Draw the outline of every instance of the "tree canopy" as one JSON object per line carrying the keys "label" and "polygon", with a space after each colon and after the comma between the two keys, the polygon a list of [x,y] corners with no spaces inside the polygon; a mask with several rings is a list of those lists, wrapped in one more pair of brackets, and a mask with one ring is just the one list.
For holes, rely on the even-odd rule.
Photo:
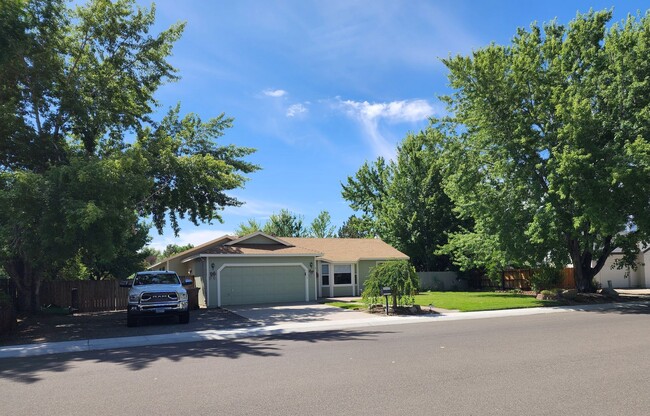
{"label": "tree canopy", "polygon": [[347,183],[342,185],[342,195],[350,204],[351,208],[362,212],[362,219],[354,218],[356,228],[362,227],[366,235],[377,235],[409,256],[416,269],[422,271],[445,270],[450,267],[450,260],[446,255],[437,253],[438,248],[447,243],[447,233],[456,231],[460,224],[453,211],[453,204],[442,188],[442,170],[444,161],[441,157],[441,144],[444,138],[438,130],[430,128],[416,134],[409,134],[398,147],[396,161],[386,161],[381,157],[373,162],[365,162],[353,177],[347,177]]}
{"label": "tree canopy", "polygon": [[372,232],[372,219],[365,217],[357,217],[356,215],[352,215],[347,219],[339,229],[337,234],[339,238],[372,238],[375,236]]}
{"label": "tree canopy", "polygon": [[519,30],[509,45],[491,45],[473,52],[471,56],[455,56],[444,60],[454,93],[446,98],[451,117],[434,126],[446,135],[444,156],[447,160],[445,188],[462,216],[476,221],[474,230],[452,234],[448,250],[456,258],[471,263],[491,262],[495,267],[507,264],[561,266],[569,262],[573,263],[578,289],[592,291],[592,280],[615,248],[621,248],[628,263],[634,258],[641,244],[648,244],[650,229],[650,69],[650,15],[629,18],[606,28],[613,14],[608,11],[581,13],[566,27],[555,22]]}
{"label": "tree canopy", "polygon": [[309,229],[308,234],[311,236],[318,238],[331,238],[336,236],[336,228],[331,222],[331,217],[328,211],[322,210],[318,215],[312,222]]}
{"label": "tree canopy", "polygon": [[278,213],[271,214],[268,221],[264,224],[263,231],[267,234],[279,237],[304,237],[308,235],[308,231],[303,224],[304,219],[303,216],[294,213],[286,209],[283,209]]}
{"label": "tree canopy", "polygon": [[240,236],[248,235],[257,231],[263,231],[264,233],[278,237],[305,237],[328,238],[335,237],[336,228],[331,222],[331,217],[328,211],[321,211],[307,228],[304,224],[304,217],[286,209],[282,209],[277,213],[273,213],[266,222],[262,224],[254,218],[250,218],[244,223],[240,223],[237,230],[235,232]]}
{"label": "tree canopy", "polygon": [[157,104],[154,96],[160,85],[177,79],[176,70],[167,62],[174,44],[181,36],[184,24],[177,24],[157,34],[151,34],[156,10],[137,7],[133,0],[95,0],[73,8],[65,0],[8,0],[3,3],[0,19],[0,203],[4,207],[0,214],[0,258],[5,269],[18,286],[22,308],[37,308],[40,280],[55,274],[73,259],[79,259],[94,276],[124,277],[141,266],[144,255],[140,250],[146,242],[151,222],[160,233],[168,221],[176,234],[180,229],[178,219],[186,217],[194,223],[221,219],[219,212],[226,206],[239,206],[240,202],[225,192],[243,186],[247,174],[259,168],[243,159],[254,149],[216,143],[233,120],[223,114],[204,122],[197,114],[180,115],[180,105],[173,108],[159,121],[153,120]]}
{"label": "tree canopy", "polygon": [[251,234],[258,231],[262,231],[262,224],[254,218],[250,218],[244,223],[240,223],[237,229],[235,230],[235,234],[239,236],[243,236]]}

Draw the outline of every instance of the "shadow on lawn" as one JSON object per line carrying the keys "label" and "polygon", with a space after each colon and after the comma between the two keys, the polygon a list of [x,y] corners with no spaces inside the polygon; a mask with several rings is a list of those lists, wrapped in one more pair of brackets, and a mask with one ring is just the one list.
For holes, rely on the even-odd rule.
{"label": "shadow on lawn", "polygon": [[148,368],[152,363],[162,360],[177,362],[187,359],[218,358],[236,359],[244,356],[277,357],[282,355],[282,348],[280,344],[288,341],[316,343],[321,342],[338,342],[366,340],[374,340],[377,336],[390,332],[382,331],[322,331],[281,335],[229,341],[209,341],[106,350],[77,353],[67,353],[33,357],[0,359],[0,378],[31,385],[42,380],[44,372],[65,372],[78,363],[110,363],[122,366],[134,372]]}

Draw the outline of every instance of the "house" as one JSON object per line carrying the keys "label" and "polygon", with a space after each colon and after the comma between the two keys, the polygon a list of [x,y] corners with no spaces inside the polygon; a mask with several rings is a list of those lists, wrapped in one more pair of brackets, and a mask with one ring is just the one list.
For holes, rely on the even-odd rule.
{"label": "house", "polygon": [[379,239],[325,238],[300,238],[288,237],[278,238],[259,231],[243,237],[226,235],[166,259],[150,268],[172,270],[183,276],[194,276],[196,284],[200,289],[199,302],[208,308],[232,305],[282,302],[313,301],[320,297],[360,296],[371,268],[382,262],[389,260],[408,259],[406,255]]}
{"label": "house", "polygon": [[616,249],[608,258],[605,264],[599,273],[593,278],[603,287],[607,287],[610,280],[613,288],[621,289],[636,288],[650,288],[650,246],[641,248],[635,262],[637,266],[637,270],[627,267],[620,269],[615,268],[615,261],[622,258],[623,253],[620,249]]}

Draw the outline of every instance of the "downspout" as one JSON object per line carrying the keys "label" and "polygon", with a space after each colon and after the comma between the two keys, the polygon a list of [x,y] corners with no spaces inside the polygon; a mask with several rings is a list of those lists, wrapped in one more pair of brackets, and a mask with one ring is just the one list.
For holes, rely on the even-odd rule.
{"label": "downspout", "polygon": [[208,272],[208,259],[207,257],[203,257],[204,261],[204,274],[205,278],[206,302],[208,308],[212,307],[211,306],[210,299],[210,280]]}

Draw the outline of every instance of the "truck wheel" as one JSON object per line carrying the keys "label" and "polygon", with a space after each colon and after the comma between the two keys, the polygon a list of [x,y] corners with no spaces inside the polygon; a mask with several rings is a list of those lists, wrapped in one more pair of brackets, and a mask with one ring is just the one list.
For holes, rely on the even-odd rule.
{"label": "truck wheel", "polygon": [[138,319],[136,316],[128,315],[127,316],[127,327],[134,327],[138,326]]}
{"label": "truck wheel", "polygon": [[189,311],[178,314],[180,315],[179,316],[179,323],[184,324],[188,324],[189,322],[190,316]]}

